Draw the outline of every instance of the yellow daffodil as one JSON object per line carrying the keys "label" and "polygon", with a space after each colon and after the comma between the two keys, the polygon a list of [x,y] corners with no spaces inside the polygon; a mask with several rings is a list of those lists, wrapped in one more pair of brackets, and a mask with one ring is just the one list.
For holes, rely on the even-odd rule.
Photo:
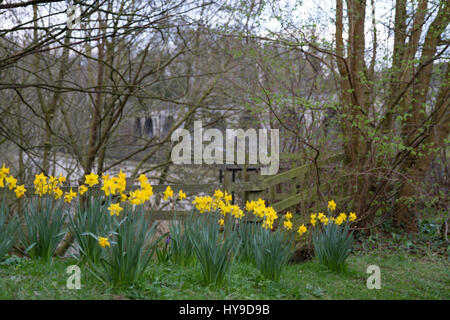
{"label": "yellow daffodil", "polygon": [[37,186],[36,187],[35,194],[39,194],[39,196],[42,196],[43,194],[47,194],[48,190],[49,189],[47,184],[41,184]]}
{"label": "yellow daffodil", "polygon": [[48,184],[52,186],[53,185],[54,187],[55,183],[58,183],[57,178],[51,175],[49,176],[49,180]]}
{"label": "yellow daffodil", "polygon": [[332,211],[334,211],[336,208],[336,204],[334,200],[330,200],[332,201],[328,201],[328,208]]}
{"label": "yellow daffodil", "polygon": [[289,220],[292,218],[292,213],[288,211],[285,216],[286,219]]}
{"label": "yellow daffodil", "polygon": [[3,163],[3,165],[1,169],[0,170],[0,187],[4,187],[4,179],[9,175],[10,169],[5,167],[5,163]]}
{"label": "yellow daffodil", "polygon": [[240,219],[245,216],[245,213],[244,215],[243,210],[241,210],[239,206],[235,205],[231,205],[230,207],[231,209],[231,213],[235,218]]}
{"label": "yellow daffodil", "polygon": [[179,199],[180,201],[184,199],[186,199],[187,196],[186,193],[185,193],[181,190],[179,190]]}
{"label": "yellow daffodil", "polygon": [[110,247],[110,242],[109,244],[108,238],[103,237],[99,237],[98,242],[101,247],[104,248],[107,246]]}
{"label": "yellow daffodil", "polygon": [[88,189],[85,185],[81,185],[78,189],[78,193],[81,195],[83,195]]}
{"label": "yellow daffodil", "polygon": [[120,207],[119,203],[115,203],[117,204],[111,204],[108,208],[109,212],[110,210],[110,214],[112,217],[115,213],[118,217],[119,215],[119,213],[124,209]]}
{"label": "yellow daffodil", "polygon": [[255,207],[256,209],[257,203],[254,201],[250,201],[252,202],[247,201],[246,204],[246,210],[250,212],[254,211]]}
{"label": "yellow daffodil", "polygon": [[323,213],[319,213],[317,219],[322,222],[325,217],[326,217]]}
{"label": "yellow daffodil", "polygon": [[71,202],[74,197],[76,197],[77,193],[75,192],[73,192],[72,188],[70,188],[70,192],[65,194],[64,197],[64,202],[68,203],[72,203]]}
{"label": "yellow daffodil", "polygon": [[170,186],[168,186],[165,191],[164,194],[164,200],[166,200],[171,197],[173,197],[173,191]]}
{"label": "yellow daffodil", "polygon": [[267,218],[273,221],[274,220],[278,218],[276,211],[271,207],[267,207],[269,208],[266,208],[265,213],[266,218]]}
{"label": "yellow daffodil", "polygon": [[257,200],[257,205],[260,206],[266,207],[265,206],[265,200],[264,200],[260,198]]}
{"label": "yellow daffodil", "polygon": [[137,190],[130,192],[130,200],[131,204],[135,205],[139,205],[144,203],[147,200],[145,191],[141,189],[137,189]]}
{"label": "yellow daffodil", "polygon": [[223,198],[226,204],[230,203],[232,200],[232,196],[233,195],[229,194],[225,191],[224,197]]}
{"label": "yellow daffodil", "polygon": [[152,187],[149,182],[144,182],[142,185],[142,194],[145,199],[145,200],[149,200],[152,195],[153,195],[153,191]]}
{"label": "yellow daffodil", "polygon": [[218,204],[219,210],[220,208],[220,213],[224,216],[226,216],[226,214],[231,212],[232,209],[230,205],[226,205],[223,201],[220,201]]}
{"label": "yellow daffodil", "polygon": [[17,186],[14,191],[16,193],[16,197],[18,198],[22,198],[24,195],[26,191],[25,187],[23,186],[25,185],[19,185],[21,186]]}
{"label": "yellow daffodil", "polygon": [[5,167],[5,163],[3,163],[3,165],[1,169],[0,170],[0,177],[3,177],[4,178],[10,174],[10,169]]}
{"label": "yellow daffodil", "polygon": [[298,229],[297,232],[300,236],[307,231],[306,225],[305,227],[303,223]]}
{"label": "yellow daffodil", "polygon": [[85,176],[85,184],[90,186],[91,187],[99,183],[98,179],[98,175],[95,174],[91,172],[90,174]]}
{"label": "yellow daffodil", "polygon": [[105,196],[109,196],[110,194],[115,195],[117,187],[116,183],[111,179],[107,180],[104,180],[103,183],[103,187],[102,185],[101,190],[103,190],[105,194]]}
{"label": "yellow daffodil", "polygon": [[220,226],[223,226],[224,224],[224,219],[220,219],[218,222]]}
{"label": "yellow daffodil", "polygon": [[337,225],[341,225],[343,223],[344,219],[342,216],[337,216],[339,217],[335,218],[334,223]]}
{"label": "yellow daffodil", "polygon": [[113,179],[116,184],[117,189],[119,193],[121,193],[125,192],[126,188],[126,178],[123,176],[119,177],[118,177],[114,179]]}
{"label": "yellow daffodil", "polygon": [[17,179],[16,179],[11,175],[5,179],[6,183],[10,190],[14,189],[15,188],[17,183]]}
{"label": "yellow daffodil", "polygon": [[123,171],[122,173],[122,169],[120,169],[120,171],[117,176],[118,176],[118,179],[125,181],[126,181],[126,175]]}
{"label": "yellow daffodil", "polygon": [[56,200],[62,197],[63,193],[63,191],[58,187],[56,188],[55,188],[54,192],[55,200]]}
{"label": "yellow daffodil", "polygon": [[283,225],[286,229],[287,230],[291,230],[293,225],[291,221],[290,220],[286,220]]}
{"label": "yellow daffodil", "polygon": [[145,174],[141,174],[138,178],[139,183],[140,181],[141,186],[142,184],[147,182],[148,180],[148,179]]}
{"label": "yellow daffodil", "polygon": [[130,203],[134,205],[138,205],[142,204],[142,200],[138,197],[131,197],[130,202],[132,202]]}
{"label": "yellow daffodil", "polygon": [[355,213],[351,212],[349,215],[349,221],[351,222],[355,221],[357,217]]}
{"label": "yellow daffodil", "polygon": [[[205,211],[210,212],[213,206],[213,198],[209,196],[204,196],[200,197],[196,196],[192,203],[194,204],[196,209],[202,213]],[[218,204],[216,205],[219,206],[223,208],[225,206]],[[231,212],[231,209],[228,211]],[[225,205],[228,206],[228,204]]]}
{"label": "yellow daffodil", "polygon": [[214,197],[217,201],[222,199],[224,195],[224,193],[220,190],[215,190]]}
{"label": "yellow daffodil", "polygon": [[34,185],[35,183],[35,185],[39,185],[46,184],[47,182],[47,177],[43,174],[45,173],[40,173],[39,175],[35,175]]}
{"label": "yellow daffodil", "polygon": [[61,183],[66,182],[66,178],[61,175],[63,174],[60,174],[58,178],[58,179],[59,184],[63,184]]}
{"label": "yellow daffodil", "polygon": [[9,175],[10,169],[5,167],[5,163],[3,163],[3,165],[1,169],[0,170],[0,187],[4,188],[4,179]]}

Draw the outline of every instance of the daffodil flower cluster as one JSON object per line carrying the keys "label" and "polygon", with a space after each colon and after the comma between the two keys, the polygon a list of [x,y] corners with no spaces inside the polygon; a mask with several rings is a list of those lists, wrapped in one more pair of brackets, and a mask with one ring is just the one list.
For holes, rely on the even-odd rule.
{"label": "daffodil flower cluster", "polygon": [[330,200],[328,203],[328,215],[321,213],[315,213],[311,214],[311,223],[314,227],[319,220],[320,224],[313,230],[312,239],[315,254],[320,263],[335,271],[343,271],[345,267],[345,262],[350,252],[352,246],[353,240],[352,232],[350,230],[350,222],[356,221],[356,214],[352,212],[347,216],[347,214],[343,212],[333,214],[337,206],[335,200]]}
{"label": "daffodil flower cluster", "polygon": [[[141,175],[138,179],[140,183],[140,188],[134,191],[130,192],[129,199],[131,203],[131,204],[136,205],[144,204],[145,202],[150,200],[150,198],[153,194],[153,189],[151,185],[148,181],[148,179],[145,175]],[[127,199],[123,196],[123,192],[121,192],[121,196],[123,200]]]}
{"label": "daffodil flower cluster", "polygon": [[125,192],[126,188],[126,176],[121,169],[117,176],[110,178],[109,175],[103,175],[102,177],[103,185],[100,189],[104,191],[106,197],[107,196],[111,195],[109,194],[115,195],[116,193],[121,194]]}
{"label": "daffodil flower cluster", "polygon": [[209,196],[200,196],[202,197],[196,196],[192,203],[194,204],[196,209],[201,213],[204,213],[205,211],[210,212],[212,209],[213,202],[213,198]]}
{"label": "daffodil flower cluster", "polygon": [[[64,193],[63,192],[60,187],[67,179],[61,175],[58,178],[51,175],[48,177],[43,173],[38,174],[40,175],[35,175],[34,185],[35,187],[35,194],[37,194],[41,197],[46,194],[54,196],[56,200],[62,197]],[[72,199],[77,194],[73,195],[72,189],[69,195],[66,194],[65,197],[66,202],[70,203]]]}
{"label": "daffodil flower cluster", "polygon": [[268,229],[273,229],[273,223],[278,217],[276,211],[271,207],[266,207],[265,202],[265,201],[260,198],[256,201],[247,202],[246,205],[246,210],[252,213],[256,216],[263,219],[263,228]]}
{"label": "daffodil flower cluster", "polygon": [[224,216],[229,212],[231,215],[237,219],[242,219],[245,215],[242,209],[237,205],[235,205],[227,204],[223,202],[219,202],[219,207],[222,207],[221,212]]}
{"label": "daffodil flower cluster", "polygon": [[70,191],[64,195],[64,202],[68,203],[72,203],[71,202],[77,195],[77,194],[75,191],[74,193],[71,187],[70,190]]}
{"label": "daffodil flower cluster", "polygon": [[[310,222],[313,227],[316,225],[318,219],[325,227],[330,221],[333,223],[339,226],[345,222],[346,221],[352,222],[356,220],[356,214],[352,212],[347,216],[347,214],[342,212],[338,216],[329,218],[323,213],[314,213],[310,215]],[[330,211],[334,211],[336,208],[336,204],[334,200],[332,200],[328,202],[328,207]]]}
{"label": "daffodil flower cluster", "polygon": [[333,222],[337,225],[341,225],[343,222],[347,220],[347,215],[344,213],[340,213],[339,216],[335,217],[332,217],[332,222]]}
{"label": "daffodil flower cluster", "polygon": [[323,213],[319,213],[318,215],[318,219],[322,224],[327,225],[329,220],[329,218],[325,215]]}
{"label": "daffodil flower cluster", "polygon": [[5,167],[5,166],[4,162],[3,165],[1,169],[0,170],[0,187],[3,188],[5,187],[5,182],[10,191],[14,189],[17,198],[22,198],[24,195],[26,191],[24,185],[17,186],[17,179],[10,175],[10,169]]}
{"label": "daffodil flower cluster", "polygon": [[[143,204],[150,199],[153,194],[153,189],[146,176],[142,174],[139,176],[138,180],[140,184],[140,188],[134,191],[131,191],[127,197],[126,192],[126,174],[121,169],[117,176],[110,177],[110,174],[102,174],[102,185],[101,189],[108,198],[111,195],[120,195],[120,201],[128,201],[134,205],[138,205]],[[80,186],[80,195],[87,191],[86,185],[90,187],[99,184],[99,176],[93,173],[91,173],[85,176],[85,185]],[[112,210],[110,215],[117,214],[122,210]]]}
{"label": "daffodil flower cluster", "polygon": [[[242,219],[245,215],[243,210],[237,205],[231,204],[232,196],[225,191],[225,193],[220,190],[216,190],[213,197],[207,196],[195,197],[192,203],[194,204],[196,209],[201,213],[214,211],[218,210],[220,214],[224,217],[228,214],[232,216],[237,219]],[[224,224],[224,220],[222,217],[219,221],[220,226]]]}
{"label": "daffodil flower cluster", "polygon": [[285,220],[283,224],[284,228],[287,230],[292,230],[293,224],[291,220],[292,216],[292,213],[288,211],[285,216]]}

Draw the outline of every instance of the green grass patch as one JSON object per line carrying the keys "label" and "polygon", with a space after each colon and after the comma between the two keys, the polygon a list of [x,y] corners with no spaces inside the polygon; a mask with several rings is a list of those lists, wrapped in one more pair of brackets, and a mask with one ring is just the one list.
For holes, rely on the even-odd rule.
{"label": "green grass patch", "polygon": [[[333,273],[314,260],[302,264],[290,265],[283,271],[281,278],[277,281],[265,280],[254,266],[244,263],[234,264],[222,288],[205,287],[202,283],[199,265],[178,266],[174,264],[152,261],[146,270],[142,279],[135,287],[114,289],[105,285],[93,276],[86,265],[80,263],[81,273],[81,290],[70,290],[66,288],[66,282],[69,276],[66,272],[67,266],[78,263],[75,259],[62,259],[56,258],[46,264],[39,260],[16,259],[0,266],[0,299],[188,299],[343,299],[450,299],[450,273],[448,267],[448,259],[444,256],[420,256],[407,254],[403,251],[384,253],[378,251],[370,254],[364,253],[352,255],[348,258],[348,270],[342,274]],[[366,281],[369,276],[366,272],[368,265],[379,265],[381,272],[381,290],[367,290]]]}

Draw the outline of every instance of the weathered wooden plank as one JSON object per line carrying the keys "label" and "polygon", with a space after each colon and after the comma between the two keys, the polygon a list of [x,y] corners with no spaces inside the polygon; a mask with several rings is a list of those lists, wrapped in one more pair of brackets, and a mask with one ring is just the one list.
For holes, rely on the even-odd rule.
{"label": "weathered wooden plank", "polygon": [[273,185],[269,187],[268,192],[269,197],[268,201],[270,205],[271,204],[275,202],[275,198],[276,194],[275,185]]}
{"label": "weathered wooden plank", "polygon": [[286,198],[294,195],[297,193],[276,193],[274,197],[275,202],[276,201],[280,201],[286,199]]}
{"label": "weathered wooden plank", "polygon": [[285,198],[285,199],[274,204],[272,206],[275,211],[281,211],[288,208],[293,206],[296,205],[302,201],[304,196],[303,191],[302,193],[296,194],[292,196]]}
{"label": "weathered wooden plank", "polygon": [[296,177],[298,177],[304,174],[310,170],[310,164],[307,164],[300,167],[295,168],[271,177],[263,179],[262,182],[264,187],[268,188],[272,186],[280,183],[285,182]]}
{"label": "weathered wooden plank", "polygon": [[[265,188],[269,188],[271,186],[288,181],[289,180],[303,175],[309,171],[314,164],[310,163],[287,171],[264,179],[262,180],[262,184]],[[336,154],[324,159],[318,161],[319,166],[320,165],[331,161],[335,161],[340,159],[345,155],[342,153]]]}
{"label": "weathered wooden plank", "polygon": [[[299,203],[303,201],[313,201],[317,200],[317,193],[310,195],[310,190],[312,189],[308,189],[294,195],[288,197],[278,202],[271,206],[277,211],[280,211],[288,208],[298,204]],[[336,182],[339,178],[337,178],[329,182],[321,184],[320,188],[320,191],[323,191],[328,185]],[[340,201],[347,199],[350,196],[345,196],[345,197],[338,199]]]}
{"label": "weathered wooden plank", "polygon": [[248,192],[247,200],[250,201],[257,201],[259,198],[263,199],[265,198],[265,194],[264,190],[260,190],[262,191],[252,191]]}
{"label": "weathered wooden plank", "polygon": [[261,182],[248,182],[238,183],[234,182],[230,187],[230,190],[233,191],[240,191],[255,192],[262,191],[265,189],[262,184]]}

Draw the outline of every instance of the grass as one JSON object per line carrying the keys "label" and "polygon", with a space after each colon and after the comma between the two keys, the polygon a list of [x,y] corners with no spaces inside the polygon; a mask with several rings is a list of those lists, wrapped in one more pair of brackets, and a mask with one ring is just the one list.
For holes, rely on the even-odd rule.
{"label": "grass", "polygon": [[[182,267],[168,263],[151,262],[139,286],[133,288],[111,289],[95,278],[84,265],[80,265],[81,271],[81,290],[66,290],[67,273],[66,268],[70,265],[77,263],[75,259],[53,259],[50,263],[44,264],[38,260],[18,259],[7,264],[0,265],[0,299],[215,299],[373,299],[450,299],[450,273],[448,267],[448,258],[441,255],[412,255],[401,250],[394,252],[373,251],[372,253],[353,253],[348,260],[348,271],[341,275],[330,272],[314,260],[299,264],[288,266],[278,282],[264,280],[255,267],[245,264],[233,265],[230,275],[222,288],[216,289],[202,286],[199,266]],[[370,275],[366,273],[367,266],[377,264],[381,270],[381,290],[369,290],[366,286],[366,280]]]}

